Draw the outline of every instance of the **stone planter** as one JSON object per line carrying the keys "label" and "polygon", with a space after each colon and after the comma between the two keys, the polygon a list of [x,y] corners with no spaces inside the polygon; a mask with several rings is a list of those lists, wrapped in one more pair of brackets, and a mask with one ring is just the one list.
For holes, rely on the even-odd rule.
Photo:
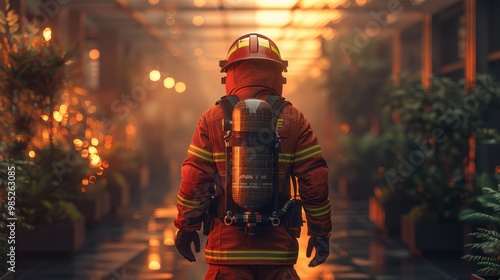
{"label": "stone planter", "polygon": [[409,212],[412,206],[412,203],[401,203],[403,202],[395,203],[391,203],[387,205],[382,205],[376,197],[372,196],[369,200],[369,217],[370,219],[382,233],[393,236],[399,236],[401,228],[401,216]]}
{"label": "stone planter", "polygon": [[85,218],[86,225],[91,227],[96,225],[100,221],[110,212],[110,194],[108,190],[105,190],[102,194],[92,198],[85,198],[74,200],[73,202],[77,208]]}
{"label": "stone planter", "polygon": [[85,221],[83,218],[71,224],[35,225],[31,230],[23,228],[16,229],[16,251],[22,252],[53,253],[60,253],[73,254],[82,246],[85,240]]}
{"label": "stone planter", "polygon": [[401,216],[401,239],[408,247],[413,254],[418,255],[424,255],[428,253],[458,252],[463,253],[464,249],[464,244],[465,228],[464,224],[460,222],[452,223],[426,223],[422,222],[418,223],[409,220],[406,216]]}
{"label": "stone planter", "polygon": [[130,199],[130,189],[128,185],[128,184],[125,186],[111,185],[112,184],[108,185],[108,189],[110,196],[110,211],[113,215],[114,214],[120,213],[121,210],[127,206],[128,206]]}

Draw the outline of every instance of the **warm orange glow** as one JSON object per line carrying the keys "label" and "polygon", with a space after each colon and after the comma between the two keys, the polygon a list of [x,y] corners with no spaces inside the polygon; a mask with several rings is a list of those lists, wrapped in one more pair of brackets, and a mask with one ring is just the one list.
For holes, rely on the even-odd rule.
{"label": "warm orange glow", "polygon": [[320,68],[318,67],[314,67],[309,71],[309,75],[314,79],[316,79],[320,77],[322,72]]}
{"label": "warm orange glow", "polygon": [[28,154],[30,158],[34,158],[36,155],[35,151],[32,150],[31,152],[30,150]]}
{"label": "warm orange glow", "polygon": [[171,26],[175,24],[175,18],[171,16],[170,16],[166,18],[165,23],[167,25]]}
{"label": "warm orange glow", "polygon": [[96,138],[92,138],[91,141],[91,143],[93,146],[97,146],[99,144],[99,140]]}
{"label": "warm orange glow", "polygon": [[156,228],[156,223],[154,219],[149,219],[147,225],[147,230],[150,232],[155,232],[157,227]]}
{"label": "warm orange glow", "polygon": [[161,77],[161,73],[157,70],[151,70],[149,74],[149,77],[151,81],[156,82],[156,81],[160,80]]}
{"label": "warm orange glow", "polygon": [[204,24],[204,20],[203,17],[199,16],[195,16],[192,21],[193,25],[198,26],[200,26]]}
{"label": "warm orange glow", "polygon": [[495,171],[496,174],[500,174],[500,166],[496,166]]}
{"label": "warm orange glow", "polygon": [[102,175],[104,170],[104,168],[103,167],[99,167],[97,172],[95,173],[98,175]]}
{"label": "warm orange glow", "polygon": [[45,41],[50,41],[52,37],[52,31],[50,27],[46,27],[42,32],[43,38],[44,36]]}
{"label": "warm orange glow", "polygon": [[170,228],[168,228],[164,230],[164,245],[167,246],[174,246],[175,244],[174,240],[175,236],[174,230]]}
{"label": "warm orange glow", "polygon": [[96,176],[90,176],[89,178],[89,182],[93,184],[94,183],[96,182]]}
{"label": "warm orange glow", "polygon": [[186,88],[186,87],[185,83],[181,82],[177,82],[175,86],[175,90],[176,92],[181,93],[185,92]]}
{"label": "warm orange glow", "polygon": [[81,147],[83,145],[83,141],[79,139],[75,139],[74,138],[73,143],[75,146],[76,147]]}
{"label": "warm orange glow", "polygon": [[350,129],[350,125],[346,123],[342,124],[340,127],[342,132],[346,134],[349,133]]}
{"label": "warm orange glow", "polygon": [[102,164],[102,165],[104,168],[108,168],[109,167],[109,163],[107,161],[103,161]]}
{"label": "warm orange glow", "polygon": [[82,179],[82,185],[84,185],[84,186],[89,184],[89,180],[87,178],[83,178],[85,179]]}
{"label": "warm orange glow", "polygon": [[197,56],[202,56],[204,53],[203,49],[202,49],[198,47],[198,49],[197,47],[194,51],[194,54]]}
{"label": "warm orange glow", "polygon": [[206,0],[194,0],[194,4],[196,7],[200,7],[200,8],[205,6],[206,4]]}
{"label": "warm orange glow", "polygon": [[43,131],[42,136],[43,139],[48,139],[49,137],[49,133],[47,131]]}
{"label": "warm orange glow", "polygon": [[149,246],[154,247],[159,247],[160,245],[160,241],[156,238],[150,238],[149,241]]}
{"label": "warm orange glow", "polygon": [[53,113],[53,117],[55,121],[60,122],[62,121],[62,117],[63,117],[60,113],[59,111],[54,111]]}
{"label": "warm orange glow", "polygon": [[112,146],[111,142],[105,142],[104,147],[106,149],[110,149]]}
{"label": "warm orange glow", "polygon": [[96,148],[97,147],[91,146],[88,148],[89,153],[92,154],[96,154],[98,152]]}
{"label": "warm orange glow", "polygon": [[82,152],[82,153],[81,157],[84,158],[88,158],[89,154],[88,150],[86,149],[85,148]]}
{"label": "warm orange glow", "polygon": [[91,49],[88,54],[90,59],[92,60],[96,60],[99,59],[100,55],[100,51],[97,49]]}
{"label": "warm orange glow", "polygon": [[47,121],[49,120],[49,116],[45,114],[41,116],[42,120]]}
{"label": "warm orange glow", "polygon": [[113,136],[109,135],[106,135],[105,137],[105,141],[108,142],[114,141],[113,140]]}
{"label": "warm orange glow", "polygon": [[157,261],[150,261],[148,266],[150,270],[159,270],[161,267],[160,263]]}
{"label": "warm orange glow", "polygon": [[86,193],[87,192],[87,188],[85,187],[81,187],[81,191],[82,193]]}
{"label": "warm orange glow", "polygon": [[335,37],[337,33],[335,30],[329,27],[325,28],[322,34],[322,35],[324,39],[329,41],[335,38]]}
{"label": "warm orange glow", "polygon": [[92,105],[87,108],[87,112],[90,114],[95,113],[97,109],[95,105]]}
{"label": "warm orange glow", "polygon": [[90,156],[90,164],[94,166],[98,166],[100,162],[100,157],[97,155],[94,154]]}
{"label": "warm orange glow", "polygon": [[62,104],[61,106],[60,104],[59,110],[60,114],[65,115],[67,111],[68,107],[66,104]]}
{"label": "warm orange glow", "polygon": [[149,4],[154,6],[155,5],[159,4],[160,0],[148,0],[148,2]]}
{"label": "warm orange glow", "polygon": [[134,135],[136,133],[136,129],[134,125],[132,124],[127,124],[125,130],[126,134],[129,135]]}
{"label": "warm orange glow", "polygon": [[174,87],[175,85],[175,81],[172,77],[168,77],[164,79],[164,87],[168,89],[170,89]]}
{"label": "warm orange glow", "polygon": [[[255,19],[256,23],[262,26],[267,26],[271,25],[281,27],[287,24],[291,21],[292,15],[291,17],[291,12],[288,10],[257,10],[255,15]],[[272,21],[268,20],[272,18]]]}
{"label": "warm orange glow", "polygon": [[362,6],[366,5],[367,1],[368,0],[356,0],[356,5],[358,6]]}
{"label": "warm orange glow", "polygon": [[76,121],[82,121],[83,119],[83,114],[79,113],[77,113],[76,117]]}

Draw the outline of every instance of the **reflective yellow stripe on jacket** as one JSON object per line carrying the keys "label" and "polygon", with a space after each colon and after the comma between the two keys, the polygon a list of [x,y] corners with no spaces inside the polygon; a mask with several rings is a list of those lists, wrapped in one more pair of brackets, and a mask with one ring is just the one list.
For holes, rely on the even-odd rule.
{"label": "reflective yellow stripe on jacket", "polygon": [[206,150],[198,147],[192,144],[191,144],[188,149],[188,154],[199,158],[208,161],[213,161],[212,154],[212,152]]}
{"label": "reflective yellow stripe on jacket", "polygon": [[178,203],[185,207],[193,209],[203,208],[204,206],[204,202],[202,201],[190,200],[183,197],[179,194],[178,195]]}
{"label": "reflective yellow stripe on jacket", "polygon": [[330,202],[328,202],[328,203],[320,207],[314,208],[308,208],[304,207],[305,214],[311,217],[317,217],[329,214],[331,209]]}
{"label": "reflective yellow stripe on jacket", "polygon": [[271,261],[292,261],[297,259],[298,254],[297,250],[293,251],[277,250],[212,250],[206,249],[205,251],[206,261],[243,261],[248,260]]}
{"label": "reflective yellow stripe on jacket", "polygon": [[322,151],[320,146],[318,145],[314,145],[312,146],[307,148],[300,151],[296,153],[294,158],[294,162],[298,162],[299,161],[304,160],[313,156],[320,154]]}

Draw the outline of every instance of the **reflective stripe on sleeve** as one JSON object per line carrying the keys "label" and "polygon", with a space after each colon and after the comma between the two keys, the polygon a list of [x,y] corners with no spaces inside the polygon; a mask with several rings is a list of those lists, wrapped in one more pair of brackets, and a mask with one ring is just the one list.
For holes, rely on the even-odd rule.
{"label": "reflective stripe on sleeve", "polygon": [[201,201],[190,200],[183,197],[179,194],[178,195],[178,203],[187,208],[188,208],[194,209],[203,208],[204,204],[204,203],[205,202]]}
{"label": "reflective stripe on sleeve", "polygon": [[307,148],[296,153],[295,155],[294,162],[298,162],[299,161],[304,160],[313,156],[320,154],[322,151],[320,146],[318,145],[314,145],[312,146]]}
{"label": "reflective stripe on sleeve", "polygon": [[212,153],[208,151],[191,144],[188,149],[188,154],[199,158],[208,161],[213,161],[212,157]]}
{"label": "reflective stripe on sleeve", "polygon": [[308,208],[304,207],[305,214],[311,217],[317,217],[325,215],[330,213],[331,207],[330,201],[328,201],[328,203],[320,207],[314,208]]}

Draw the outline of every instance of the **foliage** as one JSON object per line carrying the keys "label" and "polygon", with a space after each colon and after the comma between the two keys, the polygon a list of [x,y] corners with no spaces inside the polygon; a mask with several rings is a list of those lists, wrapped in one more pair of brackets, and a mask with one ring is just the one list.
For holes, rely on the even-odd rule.
{"label": "foliage", "polygon": [[[103,124],[92,117],[97,108],[86,95],[85,91],[71,85],[70,80],[74,77],[75,70],[67,53],[43,37],[40,31],[28,22],[23,22],[23,30],[19,30],[19,17],[6,0],[6,12],[0,11],[0,36],[3,40],[0,44],[0,108],[0,140],[3,145],[0,156],[3,164],[14,164],[20,172],[16,174],[16,211],[19,216],[18,220],[31,224],[40,223],[65,223],[78,218],[80,214],[69,201],[79,196],[84,192],[93,193],[94,185],[98,185],[97,176],[104,174],[103,160],[99,157],[98,142],[104,142]],[[85,180],[89,186],[81,186]],[[3,182],[0,192],[4,193]],[[2,173],[7,169],[2,167]]]}
{"label": "foliage", "polygon": [[0,239],[0,277],[7,273],[9,267],[7,262],[8,260],[8,256],[6,255],[10,252],[8,251],[9,246],[6,241],[1,238]]}
{"label": "foliage", "polygon": [[443,77],[432,77],[430,88],[424,88],[419,81],[402,76],[399,85],[386,87],[381,99],[388,101],[383,110],[381,132],[394,130],[394,126],[401,129],[396,140],[400,143],[391,146],[389,154],[392,161],[386,163],[384,176],[390,188],[404,187],[408,193],[419,202],[410,213],[410,218],[414,220],[445,221],[457,220],[457,216],[466,199],[472,193],[466,188],[465,171],[465,164],[468,160],[469,138],[479,132],[489,120],[490,112],[500,104],[500,89],[493,86],[491,77],[479,75],[476,92],[466,92],[463,80],[456,81]]}
{"label": "foliage", "polygon": [[500,174],[496,174],[497,183],[493,183],[493,176],[483,175],[481,177],[483,194],[477,196],[473,199],[476,203],[474,207],[463,210],[460,214],[460,219],[481,226],[469,235],[475,238],[476,242],[464,245],[471,250],[471,254],[466,254],[463,259],[476,265],[478,269],[477,272],[492,275],[500,275],[500,235],[499,231],[500,227]]}

